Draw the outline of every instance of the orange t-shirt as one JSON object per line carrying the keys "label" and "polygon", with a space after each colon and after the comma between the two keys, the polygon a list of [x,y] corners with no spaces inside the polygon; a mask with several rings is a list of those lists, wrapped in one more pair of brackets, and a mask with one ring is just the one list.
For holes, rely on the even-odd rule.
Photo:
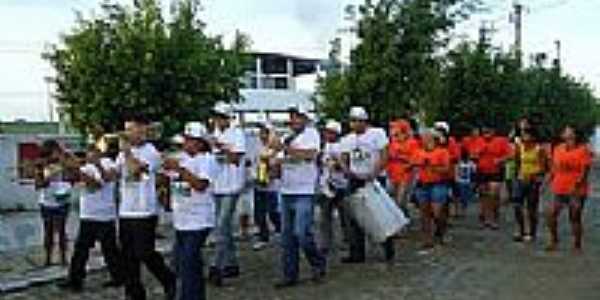
{"label": "orange t-shirt", "polygon": [[477,147],[476,152],[479,158],[478,161],[478,172],[485,174],[497,174],[501,173],[501,166],[498,160],[502,160],[506,158],[510,155],[512,150],[508,139],[504,137],[495,136],[488,140],[484,139],[482,143]]}
{"label": "orange t-shirt", "polygon": [[446,180],[447,174],[434,171],[432,167],[443,167],[450,168],[451,160],[449,151],[445,148],[437,147],[431,151],[427,151],[421,148],[415,155],[415,163],[419,168],[418,178],[419,182],[427,184],[432,183],[438,183]]}
{"label": "orange t-shirt", "polygon": [[401,183],[408,184],[411,179],[411,171],[410,173],[412,159],[414,154],[419,148],[418,142],[415,139],[411,138],[410,139],[403,141],[392,140],[388,146],[388,158],[387,171],[391,181],[396,184]]}
{"label": "orange t-shirt", "polygon": [[589,187],[586,183],[580,190],[575,191],[577,181],[583,176],[585,171],[591,164],[592,156],[587,146],[579,146],[568,150],[566,144],[561,144],[555,148],[552,157],[552,179],[551,186],[553,194],[562,195],[573,195],[582,196],[587,195]]}
{"label": "orange t-shirt", "polygon": [[476,137],[470,136],[468,136],[463,138],[462,142],[463,146],[466,150],[471,158],[477,160],[478,156],[479,149],[483,148],[485,141],[481,136]]}

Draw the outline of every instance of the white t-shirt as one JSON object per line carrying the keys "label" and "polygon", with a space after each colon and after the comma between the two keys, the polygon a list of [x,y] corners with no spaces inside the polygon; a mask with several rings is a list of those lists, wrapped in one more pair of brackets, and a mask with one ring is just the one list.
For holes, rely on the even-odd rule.
{"label": "white t-shirt", "polygon": [[387,147],[388,143],[388,139],[384,129],[370,127],[362,134],[350,133],[344,137],[341,141],[343,152],[348,154],[350,159],[350,171],[359,176],[366,176],[370,175],[374,172],[378,162],[381,158],[381,151]]}
{"label": "white t-shirt", "polygon": [[338,189],[343,189],[347,187],[348,181],[344,173],[340,171],[333,169],[332,168],[333,161],[341,162],[341,157],[342,151],[341,144],[338,142],[334,143],[326,143],[323,150],[322,157],[321,156],[322,162],[321,185],[329,184]]}
{"label": "white t-shirt", "polygon": [[121,175],[120,182],[120,189],[121,201],[119,209],[119,216],[127,218],[144,218],[154,216],[158,213],[158,201],[156,189],[156,174],[161,164],[161,155],[151,143],[146,143],[140,146],[132,148],[132,153],[135,158],[148,165],[148,172],[143,174],[139,180],[132,178],[129,173],[124,153],[120,153],[117,159],[117,165]]}
{"label": "white t-shirt", "polygon": [[[219,171],[216,178],[214,180],[214,192],[218,195],[235,195],[241,192],[246,183],[244,161],[243,156],[240,160],[239,165],[229,164],[224,161],[224,157],[218,153],[215,153],[217,159]],[[218,142],[223,144],[233,152],[242,154],[246,153],[245,135],[242,129],[235,127],[228,127],[224,132],[217,131],[214,133],[214,137]]]}
{"label": "white t-shirt", "polygon": [[[284,156],[283,159],[282,171],[281,190],[281,194],[302,195],[314,195],[318,179],[318,171],[316,162],[316,158],[310,161],[300,160],[295,160]],[[320,136],[318,131],[314,128],[308,127],[310,128],[305,128],[303,132],[299,134],[291,141],[290,146],[295,149],[320,151]]]}
{"label": "white t-shirt", "polygon": [[[58,170],[53,174],[48,176],[49,178],[49,182],[48,186],[39,190],[38,201],[40,205],[48,207],[58,207],[63,206],[69,204],[72,191],[72,184],[68,182],[63,179],[63,172]],[[55,171],[50,171],[54,166],[49,166],[45,168],[44,172],[53,172]]]}
{"label": "white t-shirt", "polygon": [[[105,182],[102,178],[100,171],[96,165],[87,163],[79,169],[84,173],[101,183],[101,187],[94,190],[87,189],[86,187],[82,187],[80,198],[80,218],[85,220],[102,221],[113,221],[116,217],[116,204],[114,198],[114,182]],[[105,171],[114,170],[116,167],[110,158],[102,158],[100,161],[101,166]]]}
{"label": "white t-shirt", "polygon": [[173,205],[173,221],[175,229],[181,231],[201,230],[207,228],[211,228],[215,226],[215,205],[212,193],[212,187],[214,172],[213,162],[215,158],[210,154],[198,154],[192,157],[188,155],[182,156],[180,163],[182,167],[200,179],[209,181],[210,185],[205,191],[196,191],[186,182],[178,180],[171,181],[171,186]]}

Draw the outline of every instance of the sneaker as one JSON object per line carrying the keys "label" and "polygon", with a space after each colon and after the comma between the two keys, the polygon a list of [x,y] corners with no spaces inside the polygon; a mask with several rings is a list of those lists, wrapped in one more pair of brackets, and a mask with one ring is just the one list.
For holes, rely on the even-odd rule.
{"label": "sneaker", "polygon": [[299,283],[295,280],[283,280],[279,282],[278,282],[274,285],[275,289],[284,289],[293,287],[297,285]]}
{"label": "sneaker", "polygon": [[71,292],[78,293],[82,292],[83,288],[83,284],[78,282],[77,282],[67,279],[64,280],[59,282],[58,281],[57,285],[60,289],[67,290]]}
{"label": "sneaker", "polygon": [[360,259],[361,258],[348,257],[344,257],[346,258],[342,258],[341,263],[344,264],[358,264],[365,263],[365,259],[364,258]]}
{"label": "sneaker", "polygon": [[228,266],[230,267],[225,267],[222,274],[223,276],[223,278],[235,278],[240,276],[240,270],[239,266]]}
{"label": "sneaker", "polygon": [[214,285],[214,286],[219,287],[223,286],[223,277],[221,271],[219,270],[215,267],[211,267],[209,268],[208,281]]}
{"label": "sneaker", "polygon": [[311,279],[311,281],[316,284],[318,284],[323,283],[324,279],[325,275],[326,277],[326,272],[323,270],[316,270],[315,272],[314,270]]}
{"label": "sneaker", "polygon": [[262,250],[268,246],[268,243],[262,241],[258,241],[253,244],[252,248],[254,251],[258,251]]}
{"label": "sneaker", "polygon": [[176,294],[176,284],[174,281],[173,283],[166,287],[165,287],[164,291],[165,295],[165,300],[175,300]]}

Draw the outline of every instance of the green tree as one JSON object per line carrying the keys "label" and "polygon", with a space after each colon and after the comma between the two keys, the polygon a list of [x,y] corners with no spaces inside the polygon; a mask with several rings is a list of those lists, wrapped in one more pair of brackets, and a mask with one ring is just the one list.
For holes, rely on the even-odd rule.
{"label": "green tree", "polygon": [[568,75],[562,75],[557,67],[545,68],[542,61],[538,64],[522,69],[512,55],[492,49],[488,46],[465,43],[458,46],[448,53],[446,63],[443,69],[444,90],[437,102],[438,108],[435,118],[449,121],[462,132],[467,126],[488,123],[506,131],[510,130],[515,120],[521,116],[532,116],[540,124],[542,134],[547,138],[557,135],[559,129],[567,123],[571,123],[588,131],[598,122],[598,99],[594,97],[590,87]]}
{"label": "green tree", "polygon": [[384,123],[395,117],[416,113],[429,117],[426,113],[431,110],[432,104],[441,92],[442,83],[439,77],[440,69],[440,59],[439,50],[449,42],[446,37],[457,21],[474,10],[480,1],[472,0],[454,0],[450,1],[432,0],[382,0],[376,1],[366,0],[360,8],[361,18],[359,23],[358,34],[361,41],[351,56],[352,65],[348,71],[342,75],[322,80],[320,90],[322,98],[321,109],[328,116],[337,116],[342,112],[346,112],[350,105],[360,105],[369,108],[375,122]]}
{"label": "green tree", "polygon": [[239,35],[231,47],[226,49],[219,37],[208,36],[204,31],[204,25],[198,18],[199,2],[192,0],[179,0],[172,4],[170,21],[165,21],[158,0],[139,0],[131,7],[106,2],[101,5],[101,14],[85,17],[78,12],[77,22],[72,31],[64,35],[60,45],[55,45],[44,56],[56,71],[57,100],[61,104],[74,127],[84,132],[98,131],[111,132],[120,129],[124,121],[133,116],[141,116],[164,124],[166,136],[180,130],[185,121],[204,119],[215,102],[222,100],[237,100],[239,96],[239,80],[247,58],[244,54],[249,42],[247,36]]}

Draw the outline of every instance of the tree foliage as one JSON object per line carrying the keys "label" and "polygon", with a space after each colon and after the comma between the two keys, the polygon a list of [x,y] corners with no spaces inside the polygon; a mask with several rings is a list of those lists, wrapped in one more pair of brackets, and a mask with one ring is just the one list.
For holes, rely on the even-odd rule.
{"label": "tree foliage", "polygon": [[522,116],[530,116],[540,125],[542,134],[547,138],[554,137],[567,122],[575,125],[589,133],[599,119],[597,99],[593,96],[592,89],[586,84],[568,75],[562,74],[556,65],[548,68],[541,64],[535,64],[523,69],[519,68],[516,60],[509,53],[493,52],[490,47],[461,44],[448,54],[448,61],[443,73],[445,84],[443,96],[439,100],[440,108],[436,118],[447,120],[460,127],[467,124],[488,123],[506,131],[510,130],[515,120]]}
{"label": "tree foliage", "polygon": [[334,76],[323,80],[320,89],[324,98],[321,108],[327,116],[338,117],[341,112],[347,112],[349,105],[361,105],[370,108],[374,121],[382,123],[392,118],[404,115],[424,112],[439,91],[440,83],[436,75],[439,71],[440,61],[437,51],[448,42],[446,37],[457,21],[474,9],[477,0],[381,0],[377,1],[367,0],[360,8],[361,18],[358,27],[358,35],[361,41],[352,54],[352,64],[349,71],[341,76]]}
{"label": "tree foliage", "polygon": [[220,37],[210,37],[204,31],[204,25],[198,18],[199,2],[192,0],[179,0],[172,4],[169,21],[165,20],[159,2],[155,0],[139,0],[131,7],[106,2],[102,4],[101,13],[86,17],[79,13],[75,27],[62,37],[62,44],[53,46],[44,56],[56,71],[56,96],[73,126],[84,132],[110,132],[120,129],[124,121],[133,116],[140,116],[164,124],[166,135],[179,130],[185,121],[203,119],[217,100],[236,100],[239,96],[239,79],[242,73],[248,41],[247,37],[240,35],[229,49],[224,46]]}
{"label": "tree foliage", "polygon": [[447,120],[460,132],[469,126],[488,123],[508,132],[518,117],[528,115],[538,120],[546,136],[553,135],[567,122],[589,129],[600,120],[598,100],[588,85],[568,75],[562,74],[558,66],[546,67],[543,61],[526,68],[520,67],[512,54],[495,49],[485,43],[476,44],[465,42],[449,49],[451,31],[455,24],[477,9],[482,2],[465,0],[449,1],[421,0],[366,0],[360,11],[359,34],[361,41],[353,53],[349,70],[343,73],[334,73],[320,81],[319,91],[321,98],[320,107],[325,116],[343,120],[350,106],[361,105],[368,109],[376,123],[385,124],[391,119],[401,116],[417,116],[428,125],[435,120]]}

